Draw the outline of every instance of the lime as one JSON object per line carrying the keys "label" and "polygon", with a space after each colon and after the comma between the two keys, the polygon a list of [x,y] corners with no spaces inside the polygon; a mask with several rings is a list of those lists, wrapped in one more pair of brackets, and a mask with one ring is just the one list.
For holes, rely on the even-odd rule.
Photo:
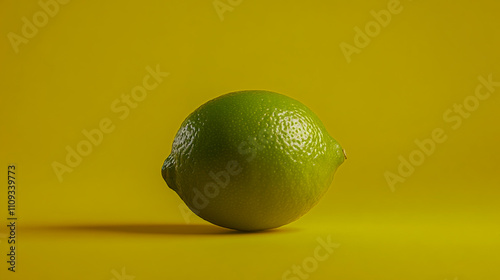
{"label": "lime", "polygon": [[162,175],[169,187],[174,190],[192,211],[200,217],[212,223],[224,227],[244,231],[253,231],[274,228],[290,223],[308,212],[319,200],[331,184],[335,170],[344,162],[344,153],[339,143],[330,136],[317,116],[303,104],[291,98],[277,93],[261,90],[248,90],[225,94],[206,103],[197,109],[185,119],[175,137],[170,154],[163,164]]}

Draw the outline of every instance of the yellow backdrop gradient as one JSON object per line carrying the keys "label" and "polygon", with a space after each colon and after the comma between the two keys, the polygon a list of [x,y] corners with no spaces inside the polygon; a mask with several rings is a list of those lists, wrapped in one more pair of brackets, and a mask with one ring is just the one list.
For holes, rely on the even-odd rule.
{"label": "yellow backdrop gradient", "polygon": [[[336,1],[265,1],[261,0],[155,1],[21,1],[0,1],[0,91],[1,165],[6,175],[8,164],[17,164],[17,213],[16,273],[8,271],[7,175],[0,193],[0,279],[24,280],[41,279],[226,279],[461,280],[500,279],[500,174],[500,104],[500,4],[496,1],[432,1],[416,0]],[[334,138],[345,148],[349,159],[338,169],[333,184],[318,205],[303,218],[278,230],[253,234],[238,234],[213,226],[193,215],[186,216],[179,208],[182,202],[164,182],[159,173],[164,159],[168,156],[175,133],[186,116],[203,103],[222,94],[241,89],[264,89],[278,92],[299,100],[316,112]],[[58,177],[53,163],[66,164],[67,147],[74,149],[87,138],[82,132],[98,129],[103,121],[113,128],[74,168]],[[118,109],[151,72],[158,70],[163,73],[141,101],[128,106],[128,115]],[[320,239],[340,244],[322,261],[315,254]],[[415,142],[429,140],[437,129],[439,143],[426,155]],[[417,166],[400,171],[401,157],[408,161],[412,154]],[[492,80],[487,87],[480,79]]]}

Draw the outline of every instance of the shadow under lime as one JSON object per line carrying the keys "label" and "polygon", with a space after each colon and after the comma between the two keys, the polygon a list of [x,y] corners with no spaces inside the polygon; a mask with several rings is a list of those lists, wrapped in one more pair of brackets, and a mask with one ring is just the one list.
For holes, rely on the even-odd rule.
{"label": "shadow under lime", "polygon": [[296,231],[296,228],[286,227],[261,231],[246,232],[223,228],[218,226],[207,224],[79,224],[75,225],[51,225],[31,227],[25,229],[32,230],[67,232],[105,232],[114,233],[160,235],[244,235],[267,234],[273,234],[291,232]]}

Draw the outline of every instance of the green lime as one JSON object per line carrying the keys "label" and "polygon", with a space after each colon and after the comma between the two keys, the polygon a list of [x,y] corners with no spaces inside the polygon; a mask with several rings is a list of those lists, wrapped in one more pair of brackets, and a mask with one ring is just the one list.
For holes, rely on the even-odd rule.
{"label": "green lime", "polygon": [[170,188],[175,191],[191,210],[200,217],[212,223],[224,227],[244,231],[253,231],[274,228],[290,223],[308,212],[319,200],[331,184],[335,170],[344,162],[344,153],[339,143],[330,136],[317,116],[303,104],[291,98],[277,93],[261,90],[249,90],[225,94],[206,103],[197,109],[185,119],[175,137],[170,154],[163,164],[162,175]]}

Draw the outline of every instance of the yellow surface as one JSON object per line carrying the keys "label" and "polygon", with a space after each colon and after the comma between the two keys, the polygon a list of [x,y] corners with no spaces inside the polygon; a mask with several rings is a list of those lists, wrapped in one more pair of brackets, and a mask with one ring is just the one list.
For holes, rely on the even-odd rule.
{"label": "yellow surface", "polygon": [[[500,82],[500,22],[498,1],[319,1],[220,0],[215,7],[212,1],[77,1],[49,6],[49,17],[37,1],[6,1],[0,2],[0,51],[1,131],[0,167],[6,175],[8,164],[16,163],[16,273],[7,270],[7,176],[0,191],[0,279],[10,279],[138,279],[228,279],[459,280],[500,279],[499,171],[500,153],[500,85],[482,86],[485,78]],[[181,200],[164,183],[159,173],[181,121],[198,106],[221,94],[240,89],[268,89],[296,98],[315,111],[335,139],[347,150],[348,160],[339,168],[331,188],[319,204],[300,220],[275,231],[252,234],[239,234],[216,227],[180,210]],[[89,153],[58,177],[53,167],[66,165],[67,147]],[[99,129],[106,131],[98,145],[86,146],[84,131]],[[417,167],[398,170],[401,160],[411,157]],[[147,78],[156,67],[170,75]],[[125,103],[132,93],[143,99],[135,103]],[[419,150],[416,140],[427,144],[427,154]],[[320,243],[329,241],[338,247],[327,250]],[[358,34],[368,26],[371,38]],[[150,90],[140,96],[144,80]],[[385,26],[374,24],[374,17],[380,17]],[[465,103],[461,116],[455,105]],[[29,28],[34,16],[39,27]],[[352,52],[346,56],[341,49]]]}

